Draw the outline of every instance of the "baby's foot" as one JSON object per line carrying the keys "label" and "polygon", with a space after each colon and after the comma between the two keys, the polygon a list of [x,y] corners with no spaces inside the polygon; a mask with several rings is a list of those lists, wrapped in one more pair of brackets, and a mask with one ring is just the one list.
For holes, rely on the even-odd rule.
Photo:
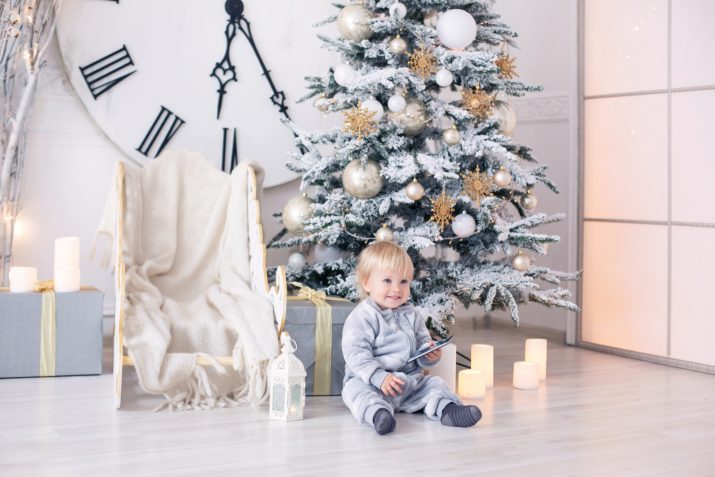
{"label": "baby's foot", "polygon": [[388,410],[383,408],[377,411],[374,416],[373,422],[375,429],[378,434],[383,435],[394,431],[396,426],[396,422],[393,416]]}
{"label": "baby's foot", "polygon": [[481,418],[482,414],[478,407],[471,405],[466,406],[453,403],[449,403],[443,410],[441,418],[441,422],[443,425],[456,427],[470,427],[476,424]]}

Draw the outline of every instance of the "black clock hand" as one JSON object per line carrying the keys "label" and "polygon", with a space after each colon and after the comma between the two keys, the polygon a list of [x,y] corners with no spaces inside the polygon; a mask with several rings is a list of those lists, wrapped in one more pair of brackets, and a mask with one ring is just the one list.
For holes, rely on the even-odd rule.
{"label": "black clock hand", "polygon": [[235,66],[231,63],[230,54],[230,50],[231,44],[236,34],[237,25],[244,8],[242,1],[238,0],[227,0],[225,4],[225,9],[229,15],[229,19],[225,29],[226,45],[226,49],[223,57],[221,61],[216,63],[211,75],[217,79],[219,86],[217,91],[218,95],[217,118],[219,120],[222,106],[223,96],[227,93],[226,86],[233,81],[237,81]]}

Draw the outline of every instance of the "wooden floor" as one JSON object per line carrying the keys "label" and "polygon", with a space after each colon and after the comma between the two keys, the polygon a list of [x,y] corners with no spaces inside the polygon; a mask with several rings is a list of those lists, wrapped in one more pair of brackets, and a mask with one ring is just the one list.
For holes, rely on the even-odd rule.
{"label": "wooden floor", "polygon": [[[631,360],[564,346],[562,336],[544,334],[544,330],[516,329],[501,323],[480,323],[475,330],[468,321],[459,327],[457,343],[460,351],[466,351],[470,342],[481,342],[495,345],[495,388],[477,402],[485,417],[476,427],[464,430],[445,427],[420,415],[398,414],[396,433],[378,437],[372,429],[357,425],[339,398],[308,398],[305,421],[286,423],[268,420],[265,408],[257,415],[246,408],[183,412],[152,412],[158,398],[142,397],[134,381],[123,397],[127,407],[117,412],[112,407],[112,376],[0,380],[0,476],[210,476],[335,475],[448,476],[503,475],[526,476],[715,476],[715,376]],[[512,362],[522,359],[524,337],[549,337],[549,376],[538,391],[515,390],[511,386]],[[105,350],[106,373],[109,367],[109,349]]]}

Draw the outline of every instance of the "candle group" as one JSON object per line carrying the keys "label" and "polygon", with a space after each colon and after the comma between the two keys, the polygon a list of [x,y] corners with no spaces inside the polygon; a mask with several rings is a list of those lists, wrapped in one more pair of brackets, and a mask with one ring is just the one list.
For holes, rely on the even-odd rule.
{"label": "candle group", "polygon": [[467,399],[480,399],[484,397],[486,392],[486,384],[485,375],[481,370],[469,369],[459,371],[458,388],[458,393],[460,397]]}
{"label": "candle group", "polygon": [[438,363],[433,367],[429,369],[429,375],[441,377],[452,392],[457,392],[456,379],[456,361],[457,349],[456,345],[450,343],[441,348],[442,350],[442,356]]}
{"label": "candle group", "polygon": [[37,269],[33,267],[11,267],[9,272],[10,292],[15,293],[26,293],[34,291],[37,280]]}
{"label": "candle group", "polygon": [[539,384],[539,367],[537,363],[525,361],[519,361],[514,363],[513,374],[513,387],[519,389],[537,389]]}
{"label": "candle group", "polygon": [[54,259],[54,287],[56,292],[73,292],[80,290],[80,270],[79,266],[80,248],[79,237],[62,237],[55,240]]}

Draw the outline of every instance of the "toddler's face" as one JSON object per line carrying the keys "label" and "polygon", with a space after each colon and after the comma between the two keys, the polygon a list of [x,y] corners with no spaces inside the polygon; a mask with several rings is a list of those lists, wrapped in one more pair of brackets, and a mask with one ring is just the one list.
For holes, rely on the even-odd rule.
{"label": "toddler's face", "polygon": [[408,300],[410,293],[410,280],[403,271],[399,271],[379,268],[372,272],[369,277],[363,284],[364,289],[370,296],[380,307],[393,309],[397,308],[403,304]]}

